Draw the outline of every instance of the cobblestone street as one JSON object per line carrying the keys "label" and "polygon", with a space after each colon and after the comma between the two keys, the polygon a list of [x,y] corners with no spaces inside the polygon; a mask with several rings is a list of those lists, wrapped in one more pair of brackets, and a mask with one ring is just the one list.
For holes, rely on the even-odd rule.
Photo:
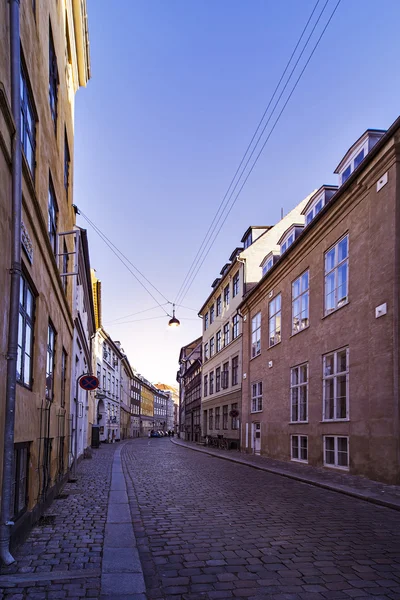
{"label": "cobblestone street", "polygon": [[122,455],[128,477],[127,488],[149,599],[182,600],[212,600],[236,597],[279,600],[378,599],[400,600],[400,512],[353,498],[199,453],[174,445],[167,439],[137,440],[123,447]]}
{"label": "cobblestone street", "polygon": [[[383,599],[400,600],[400,512],[253,468],[223,460],[173,444],[170,440],[146,438],[103,447],[79,465],[77,482],[67,484],[61,495],[46,512],[44,525],[35,527],[27,540],[15,553],[16,563],[0,572],[0,600],[43,600],[81,598],[144,600],[144,594],[126,592],[118,594],[117,587],[126,575],[117,575],[112,564],[113,554],[120,572],[125,573],[124,559],[134,556],[138,547],[149,600],[212,600],[232,598],[288,600]],[[120,550],[109,549],[106,559],[107,511],[117,524],[124,521],[125,508],[117,499],[126,492],[111,491],[120,488],[114,455],[120,449],[136,542]],[[102,595],[102,580],[115,588],[114,594]],[[134,568],[125,580],[135,582]],[[127,530],[128,524],[117,525],[115,529]],[[113,460],[113,476],[115,487],[110,486]],[[117,502],[110,513],[112,496]]]}

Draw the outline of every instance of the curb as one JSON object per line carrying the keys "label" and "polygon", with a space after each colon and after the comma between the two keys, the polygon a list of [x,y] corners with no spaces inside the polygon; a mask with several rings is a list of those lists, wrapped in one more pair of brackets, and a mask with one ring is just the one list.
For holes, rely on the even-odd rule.
{"label": "curb", "polygon": [[400,511],[400,503],[398,504],[356,491],[351,488],[332,485],[328,483],[321,482],[302,476],[275,469],[270,467],[249,463],[242,459],[218,454],[218,453],[206,449],[193,447],[176,440],[170,439],[171,443],[176,445],[193,451],[203,453],[221,459],[225,460],[270,473],[317,487],[349,496],[380,506],[394,510]]}

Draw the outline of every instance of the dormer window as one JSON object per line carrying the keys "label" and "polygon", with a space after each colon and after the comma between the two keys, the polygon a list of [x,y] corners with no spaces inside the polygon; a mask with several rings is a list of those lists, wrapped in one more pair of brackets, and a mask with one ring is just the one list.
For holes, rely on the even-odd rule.
{"label": "dormer window", "polygon": [[303,225],[299,224],[294,224],[287,230],[285,232],[278,242],[280,246],[280,254],[282,255],[293,243],[303,229]]}
{"label": "dormer window", "polygon": [[302,212],[305,216],[306,224],[307,226],[330,200],[337,190],[337,186],[332,186],[324,185],[312,196]]}
{"label": "dormer window", "polygon": [[264,259],[260,265],[262,269],[262,276],[264,276],[272,267],[276,261],[279,257],[280,256],[273,252],[270,252]]}
{"label": "dormer window", "polygon": [[350,176],[354,170],[358,168],[366,156],[385,133],[383,130],[367,130],[353,145],[348,151],[335,171],[339,176],[339,182],[341,186]]}
{"label": "dormer window", "polygon": [[248,236],[245,238],[244,243],[244,249],[248,248],[252,243],[252,236],[251,231]]}

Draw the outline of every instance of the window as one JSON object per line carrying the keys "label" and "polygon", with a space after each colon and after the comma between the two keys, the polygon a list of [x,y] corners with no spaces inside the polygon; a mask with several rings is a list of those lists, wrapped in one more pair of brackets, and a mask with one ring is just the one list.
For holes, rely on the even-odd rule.
{"label": "window", "polygon": [[354,161],[354,169],[356,169],[360,164],[364,158],[364,150],[363,148],[355,158]]}
{"label": "window", "polygon": [[214,322],[215,318],[215,312],[214,303],[211,307],[209,312],[210,316],[210,324],[212,324]]}
{"label": "window", "polygon": [[227,362],[223,364],[222,377],[222,388],[224,389],[228,388],[229,384],[229,362]]}
{"label": "window", "polygon": [[304,273],[292,283],[292,333],[296,333],[309,326],[309,272],[308,270]]}
{"label": "window", "polygon": [[221,331],[218,331],[216,335],[216,352],[219,352],[221,349]]}
{"label": "window", "polygon": [[271,256],[262,267],[262,276],[264,276],[272,267],[274,263],[274,258],[275,257]]}
{"label": "window", "polygon": [[220,429],[220,407],[216,407],[215,410],[215,429],[218,430]]}
{"label": "window", "polygon": [[69,182],[70,160],[70,154],[67,136],[67,134],[65,130],[64,137],[64,186],[66,191],[68,192]]}
{"label": "window", "polygon": [[205,375],[204,378],[204,397],[207,397],[208,393],[208,375]]}
{"label": "window", "polygon": [[308,437],[301,435],[291,435],[291,459],[295,461],[308,462]]}
{"label": "window", "polygon": [[58,72],[57,62],[51,28],[50,26],[49,31],[49,98],[51,115],[53,120],[55,129],[56,129],[57,115],[57,99],[59,79]]}
{"label": "window", "polygon": [[11,495],[11,503],[10,508],[12,518],[17,519],[22,513],[26,511],[28,503],[28,484],[29,462],[30,455],[29,452],[29,443],[19,443],[14,445],[14,454],[13,477]]}
{"label": "window", "polygon": [[67,354],[64,348],[62,349],[61,366],[61,407],[65,407],[66,395],[66,391],[67,369]]}
{"label": "window", "polygon": [[214,372],[210,372],[209,377],[209,393],[211,396],[214,392]]}
{"label": "window", "polygon": [[230,298],[230,292],[229,283],[224,289],[224,304],[226,308],[229,304]]}
{"label": "window", "polygon": [[261,350],[261,311],[252,318],[252,345],[251,354],[252,358],[260,354]]}
{"label": "window", "polygon": [[237,315],[234,315],[232,323],[232,338],[233,340],[237,338],[239,334],[239,315],[235,314]]}
{"label": "window", "polygon": [[209,347],[208,343],[205,343],[204,346],[204,357],[205,361],[208,360],[209,356],[209,354],[208,347]]}
{"label": "window", "polygon": [[281,255],[293,244],[295,237],[295,236],[294,232],[289,235],[289,236],[283,243],[281,246]]}
{"label": "window", "polygon": [[275,345],[281,341],[281,294],[278,294],[274,299],[270,301],[269,306],[269,346],[271,347]]}
{"label": "window", "polygon": [[323,397],[324,401],[323,412],[323,420],[337,420],[348,419],[348,376],[349,372],[348,357],[348,347],[324,356],[323,361]]}
{"label": "window", "polygon": [[54,189],[52,182],[50,177],[49,185],[48,200],[48,233],[50,241],[51,246],[55,255],[57,251],[57,206]]}
{"label": "window", "polygon": [[219,392],[221,388],[221,369],[219,366],[217,369],[216,367],[216,371],[215,376],[216,374],[215,391],[218,392]]}
{"label": "window", "polygon": [[214,354],[215,345],[214,344],[214,338],[213,336],[210,340],[210,356],[211,358]]}
{"label": "window", "polygon": [[[239,421],[238,417],[234,416],[232,416],[231,427],[232,430],[237,430],[239,427]],[[231,406],[231,411],[238,411],[238,405],[237,403],[233,403]]]}
{"label": "window", "polygon": [[342,176],[342,184],[350,177],[351,173],[351,165],[350,165],[343,171]]}
{"label": "window", "polygon": [[208,311],[205,315],[204,320],[204,329],[207,330],[209,323],[209,316]]}
{"label": "window", "polygon": [[34,306],[34,298],[33,293],[26,279],[21,274],[20,281],[19,319],[18,332],[17,376],[17,381],[26,386],[31,386],[32,382],[32,365],[33,343]]}
{"label": "window", "polygon": [[229,322],[224,325],[224,330],[223,328],[224,334],[224,346],[227,346],[230,342],[230,327]]}
{"label": "window", "polygon": [[32,177],[34,177],[35,167],[36,126],[36,120],[33,108],[33,103],[29,88],[28,87],[26,74],[24,69],[22,68],[20,73],[21,99],[21,141],[22,149],[28,164]]}
{"label": "window", "polygon": [[325,203],[325,195],[321,196],[316,202],[314,202],[312,206],[306,215],[306,225],[308,225],[313,219],[322,209]]}
{"label": "window", "polygon": [[345,469],[349,469],[349,444],[348,437],[330,436],[324,436],[324,465]]}
{"label": "window", "polygon": [[290,384],[291,388],[291,422],[307,422],[308,416],[308,367],[307,363],[302,365],[298,366],[291,369],[291,380]]}
{"label": "window", "polygon": [[212,408],[208,410],[209,414],[209,430],[213,430],[213,410]]}
{"label": "window", "polygon": [[325,315],[345,305],[348,300],[348,235],[343,238],[325,254]]}
{"label": "window", "polygon": [[116,380],[116,389],[115,391],[116,397],[118,400],[119,394],[119,382],[117,378]]}
{"label": "window", "polygon": [[55,340],[56,334],[54,328],[50,322],[48,325],[47,351],[46,368],[46,399],[51,401],[53,400],[54,378],[54,370],[55,348]]}
{"label": "window", "polygon": [[223,424],[223,429],[226,430],[228,429],[228,405],[224,405],[223,408],[223,421],[222,426]]}
{"label": "window", "polygon": [[222,307],[222,300],[221,295],[219,295],[216,302],[216,315],[219,316],[221,315]]}
{"label": "window", "polygon": [[244,249],[248,248],[252,243],[252,233],[248,233],[250,234],[245,238],[244,243]]}
{"label": "window", "polygon": [[259,383],[253,383],[252,386],[252,392],[251,413],[263,411],[262,410],[262,382],[257,382]]}
{"label": "window", "polygon": [[103,369],[103,390],[106,390],[106,371],[107,370]]}
{"label": "window", "polygon": [[234,275],[233,280],[233,287],[232,294],[234,298],[239,292],[239,272],[238,272]]}
{"label": "window", "polygon": [[239,361],[238,357],[234,357],[233,359],[232,357],[232,386],[237,385],[238,383],[238,367]]}

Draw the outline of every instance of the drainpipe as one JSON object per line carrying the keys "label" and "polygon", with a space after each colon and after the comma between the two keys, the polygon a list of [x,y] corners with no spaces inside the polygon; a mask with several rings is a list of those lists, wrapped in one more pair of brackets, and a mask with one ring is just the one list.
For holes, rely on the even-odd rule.
{"label": "drainpipe", "polygon": [[12,564],[14,559],[10,552],[11,516],[11,502],[14,455],[14,436],[15,414],[17,356],[18,340],[19,298],[21,267],[21,228],[22,206],[22,160],[20,136],[21,123],[20,84],[20,0],[9,0],[10,8],[10,51],[11,73],[11,105],[16,130],[13,141],[12,154],[12,198],[11,207],[12,217],[10,302],[9,316],[7,362],[6,401],[4,432],[3,464],[0,533],[0,560],[6,565]]}

